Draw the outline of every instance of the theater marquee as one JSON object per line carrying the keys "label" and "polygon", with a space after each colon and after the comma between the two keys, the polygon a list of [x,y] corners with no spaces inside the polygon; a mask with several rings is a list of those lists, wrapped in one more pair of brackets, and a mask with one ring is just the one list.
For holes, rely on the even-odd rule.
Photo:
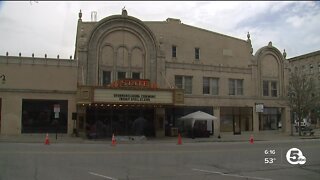
{"label": "theater marquee", "polygon": [[98,102],[117,103],[129,103],[150,104],[173,104],[173,93],[172,91],[168,91],[146,90],[131,90],[111,89],[94,89],[94,102]]}

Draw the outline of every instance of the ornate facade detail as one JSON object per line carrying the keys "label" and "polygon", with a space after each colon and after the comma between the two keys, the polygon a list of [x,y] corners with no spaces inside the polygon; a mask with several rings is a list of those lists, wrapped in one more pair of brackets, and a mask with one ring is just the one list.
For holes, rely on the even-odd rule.
{"label": "ornate facade detail", "polygon": [[247,39],[248,37],[247,41],[250,47],[250,52],[252,55],[253,51],[252,45],[250,37],[250,33],[248,31],[247,35]]}
{"label": "ornate facade detail", "polygon": [[80,8],[79,17],[79,21],[83,20],[82,19],[82,13]]}
{"label": "ornate facade detail", "polygon": [[283,54],[284,59],[286,59],[287,54],[285,50],[285,48]]}

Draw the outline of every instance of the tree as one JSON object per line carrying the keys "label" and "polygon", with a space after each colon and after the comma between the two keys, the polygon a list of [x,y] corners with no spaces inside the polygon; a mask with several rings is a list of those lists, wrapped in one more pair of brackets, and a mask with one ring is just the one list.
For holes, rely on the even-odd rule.
{"label": "tree", "polygon": [[298,122],[299,127],[298,125],[299,136],[301,136],[301,123],[303,119],[304,118],[308,116],[312,111],[317,111],[317,110],[319,106],[319,92],[312,77],[308,76],[303,70],[298,70],[299,69],[296,70],[290,74],[289,80],[288,97],[288,102],[291,109],[299,123]]}

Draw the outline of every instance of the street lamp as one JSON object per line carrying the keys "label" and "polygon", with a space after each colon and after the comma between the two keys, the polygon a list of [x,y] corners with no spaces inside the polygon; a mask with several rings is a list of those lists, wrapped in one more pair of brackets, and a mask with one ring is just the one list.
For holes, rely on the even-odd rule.
{"label": "street lamp", "polygon": [[0,77],[1,80],[2,78],[2,84],[5,84],[6,78],[4,74],[3,73]]}

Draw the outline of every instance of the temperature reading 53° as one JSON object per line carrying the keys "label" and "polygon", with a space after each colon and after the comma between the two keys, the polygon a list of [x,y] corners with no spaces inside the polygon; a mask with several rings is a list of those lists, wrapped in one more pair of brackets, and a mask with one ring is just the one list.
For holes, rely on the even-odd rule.
{"label": "temperature reading 53\u00b0", "polygon": [[272,157],[268,158],[264,158],[265,164],[273,164],[276,160],[276,158]]}

